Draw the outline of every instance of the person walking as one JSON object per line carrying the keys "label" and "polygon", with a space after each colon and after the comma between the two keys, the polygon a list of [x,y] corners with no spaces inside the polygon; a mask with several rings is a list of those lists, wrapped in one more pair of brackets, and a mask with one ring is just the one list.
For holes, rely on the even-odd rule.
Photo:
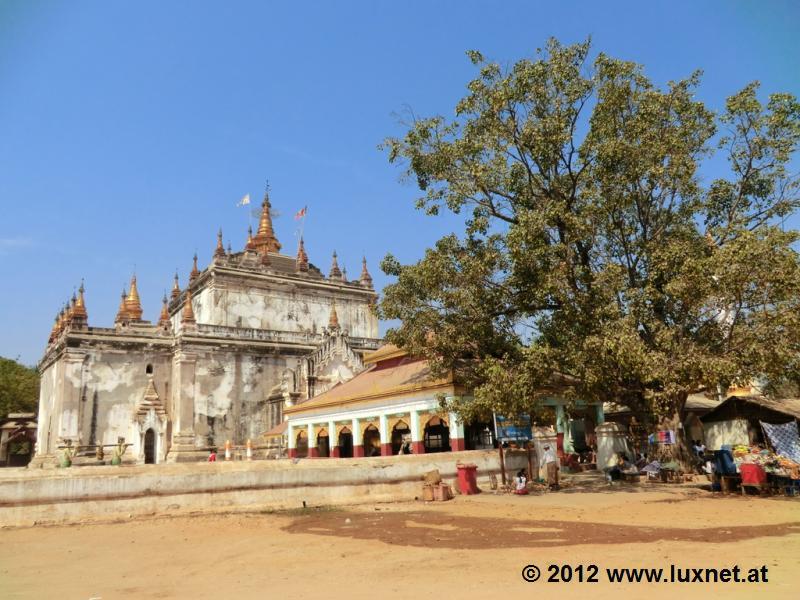
{"label": "person walking", "polygon": [[559,488],[559,471],[558,458],[554,448],[552,448],[550,444],[545,444],[543,447],[543,454],[540,460],[540,468],[545,466],[547,475],[547,481],[550,491],[557,491]]}

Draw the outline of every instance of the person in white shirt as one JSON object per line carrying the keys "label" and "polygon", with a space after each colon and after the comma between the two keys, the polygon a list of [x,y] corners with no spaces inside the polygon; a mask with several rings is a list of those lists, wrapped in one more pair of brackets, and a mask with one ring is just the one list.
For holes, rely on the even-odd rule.
{"label": "person in white shirt", "polygon": [[558,476],[559,472],[558,458],[554,448],[552,448],[550,444],[545,444],[543,447],[544,452],[540,460],[540,467],[545,467],[547,472],[547,481],[550,490],[559,490]]}
{"label": "person in white shirt", "polygon": [[515,494],[522,495],[528,495],[527,484],[527,479],[526,474],[524,470],[519,470],[515,479]]}

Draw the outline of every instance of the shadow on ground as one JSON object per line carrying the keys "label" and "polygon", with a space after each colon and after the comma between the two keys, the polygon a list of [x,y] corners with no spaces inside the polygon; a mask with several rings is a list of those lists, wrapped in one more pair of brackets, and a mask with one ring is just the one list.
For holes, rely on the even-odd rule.
{"label": "shadow on ground", "polygon": [[651,543],[659,541],[718,542],[733,542],[763,537],[778,537],[800,533],[800,521],[771,525],[693,528],[653,527],[574,521],[496,519],[451,515],[435,512],[390,512],[384,513],[338,512],[301,516],[283,529],[290,533],[300,533],[365,540],[378,540],[391,545],[457,549],[476,549],[530,547],[552,547],[591,544]]}

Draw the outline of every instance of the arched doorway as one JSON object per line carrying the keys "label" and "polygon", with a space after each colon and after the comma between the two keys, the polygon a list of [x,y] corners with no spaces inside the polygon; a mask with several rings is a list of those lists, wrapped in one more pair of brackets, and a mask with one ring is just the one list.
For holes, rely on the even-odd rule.
{"label": "arched doorway", "polygon": [[308,439],[306,431],[301,431],[296,435],[295,452],[295,456],[298,458],[306,458],[308,455]]}
{"label": "arched doorway", "polygon": [[411,439],[411,432],[407,423],[401,420],[393,427],[391,434],[391,450],[393,455],[398,455],[404,442]]}
{"label": "arched doorway", "polygon": [[144,460],[145,464],[156,464],[156,436],[155,431],[151,428],[146,430],[144,437]]}
{"label": "arched doorway", "polygon": [[326,429],[322,429],[317,436],[317,446],[318,456],[322,458],[326,458],[330,456],[330,452],[329,437],[328,433]]}
{"label": "arched doorway", "polygon": [[426,453],[433,453],[450,451],[449,428],[446,422],[437,416],[433,416],[426,424],[424,430],[424,445]]}
{"label": "arched doorway", "polygon": [[362,443],[363,445],[365,457],[377,456],[381,456],[381,442],[379,430],[373,425],[370,425],[364,430]]}
{"label": "arched doorway", "polygon": [[343,427],[338,436],[339,456],[342,458],[353,458],[353,436],[351,430],[347,427]]}

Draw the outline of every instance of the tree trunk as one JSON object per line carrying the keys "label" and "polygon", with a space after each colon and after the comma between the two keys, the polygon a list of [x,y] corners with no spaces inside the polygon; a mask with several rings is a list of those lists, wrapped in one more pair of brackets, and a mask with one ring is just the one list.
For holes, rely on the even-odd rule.
{"label": "tree trunk", "polygon": [[662,421],[664,428],[675,432],[676,443],[672,446],[666,446],[665,448],[671,459],[677,461],[684,473],[694,473],[696,462],[693,451],[683,426],[682,418],[688,394],[682,394],[670,403],[670,412]]}

